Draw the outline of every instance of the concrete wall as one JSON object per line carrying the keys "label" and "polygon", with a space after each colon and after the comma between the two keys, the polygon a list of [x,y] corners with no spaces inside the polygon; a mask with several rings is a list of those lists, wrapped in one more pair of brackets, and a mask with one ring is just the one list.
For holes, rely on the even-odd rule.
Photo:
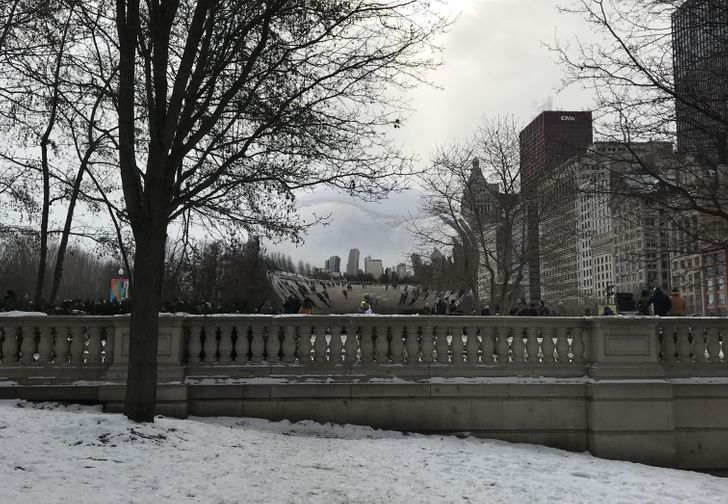
{"label": "concrete wall", "polygon": [[[481,317],[347,318],[253,317],[250,343],[281,345],[282,356],[296,357],[292,361],[260,362],[222,359],[224,352],[231,352],[230,327],[247,327],[246,319],[198,318],[163,320],[160,332],[160,378],[157,413],[169,416],[238,416],[371,425],[377,428],[428,433],[467,433],[475,436],[546,445],[576,451],[588,451],[597,456],[686,469],[728,471],[728,348],[722,319],[667,319],[643,318],[544,319]],[[3,336],[19,334],[16,346],[3,343],[0,365],[0,399],[102,403],[107,412],[123,411],[128,335],[125,318],[113,318],[113,324],[94,332],[86,321],[83,330],[70,329],[70,356],[62,362],[28,358],[35,349],[51,356],[70,319],[55,323],[47,320],[0,325]],[[345,327],[347,335],[359,334],[356,350],[334,358],[330,347],[325,361],[316,361],[316,350],[303,362],[300,337],[314,324],[316,333],[321,327]],[[394,359],[376,362],[377,347],[362,330],[360,321],[379,326],[373,334],[394,334],[406,327],[401,345],[413,349]],[[447,337],[453,353],[453,327],[464,328],[461,342],[466,349],[459,360],[427,355]],[[73,344],[77,334],[86,334],[87,343],[106,337],[101,354],[75,362],[81,343]],[[565,360],[563,334],[583,335],[583,356],[577,352]],[[206,337],[192,349],[190,338],[202,334],[219,334],[219,347]],[[200,350],[206,356],[191,363],[185,356]],[[36,348],[28,336],[41,324],[48,326],[35,332]],[[385,353],[391,357],[395,347],[391,337]],[[528,337],[515,339],[524,327]],[[216,347],[221,358],[210,359]],[[280,328],[281,340],[271,338]],[[420,329],[421,341],[412,339]],[[508,341],[499,338],[509,333]]]}
{"label": "concrete wall", "polygon": [[[369,425],[376,428],[435,434],[465,433],[473,436],[544,445],[575,451],[587,451],[599,457],[632,461],[661,466],[712,471],[728,471],[728,385],[701,379],[693,383],[680,383],[671,379],[657,380],[647,383],[605,383],[584,378],[561,383],[543,383],[522,381],[490,383],[289,383],[168,384],[159,386],[157,413],[167,416],[234,416],[296,421],[301,420]],[[59,401],[101,403],[108,412],[123,412],[124,385],[44,385],[17,387],[0,385],[0,399],[18,398],[36,401]]]}

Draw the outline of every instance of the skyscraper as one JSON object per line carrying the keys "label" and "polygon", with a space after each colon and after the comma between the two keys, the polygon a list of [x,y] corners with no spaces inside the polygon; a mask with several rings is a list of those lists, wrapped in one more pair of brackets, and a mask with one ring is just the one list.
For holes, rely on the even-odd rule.
{"label": "skyscraper", "polygon": [[672,14],[673,60],[674,83],[676,98],[676,121],[678,150],[704,160],[724,163],[728,162],[728,37],[728,3],[724,0],[687,0]]}
{"label": "skyscraper", "polygon": [[352,276],[357,276],[359,269],[359,263],[360,253],[359,249],[353,248],[355,249],[350,249],[348,259],[346,271],[347,275]]}
{"label": "skyscraper", "polygon": [[542,209],[539,201],[541,184],[553,175],[555,169],[569,159],[584,152],[593,141],[592,112],[562,111],[544,111],[520,132],[520,160],[521,190],[527,202],[527,218],[529,297],[532,302],[541,298],[539,226],[539,214]]}
{"label": "skyscraper", "polygon": [[545,177],[551,175],[554,169],[575,155],[583,154],[588,146],[593,142],[592,119],[592,111],[582,112],[544,111],[520,132],[520,147],[521,181],[522,189],[527,192],[536,190]]}
{"label": "skyscraper", "polygon": [[331,256],[328,261],[328,268],[330,272],[335,273],[339,273],[340,271],[341,259],[339,256]]}
{"label": "skyscraper", "polygon": [[381,278],[383,275],[382,259],[373,259],[368,256],[365,259],[365,274],[370,274],[377,280]]}

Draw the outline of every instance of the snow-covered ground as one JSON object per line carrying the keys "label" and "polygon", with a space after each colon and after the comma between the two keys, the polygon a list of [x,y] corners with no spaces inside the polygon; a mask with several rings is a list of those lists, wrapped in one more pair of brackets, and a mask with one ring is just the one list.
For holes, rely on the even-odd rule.
{"label": "snow-covered ground", "polygon": [[468,438],[417,435],[375,430],[365,427],[280,422],[235,418],[158,419],[154,424],[132,424],[121,415],[105,414],[92,407],[0,401],[0,502],[9,504],[74,503],[255,503],[440,503],[444,502],[515,503],[708,503],[725,504],[728,500],[728,479],[609,460],[547,448]]}

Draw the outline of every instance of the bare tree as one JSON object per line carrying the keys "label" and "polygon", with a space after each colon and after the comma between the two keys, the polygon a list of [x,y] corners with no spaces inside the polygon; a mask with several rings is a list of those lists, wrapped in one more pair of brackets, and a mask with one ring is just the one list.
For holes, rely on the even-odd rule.
{"label": "bare tree", "polygon": [[119,130],[119,163],[126,208],[136,242],[134,269],[137,287],[132,297],[129,369],[125,413],[131,420],[153,421],[156,398],[157,339],[147,335],[156,334],[168,224],[190,209],[200,218],[242,226],[264,236],[299,235],[304,223],[294,218],[294,191],[324,184],[344,188],[363,198],[377,198],[398,187],[397,175],[406,174],[410,164],[390,148],[382,132],[399,120],[400,109],[380,106],[393,86],[405,88],[417,82],[424,71],[435,64],[426,50],[433,35],[447,24],[427,10],[425,3],[413,0],[318,2],[282,0],[257,1],[229,0],[171,0],[142,4],[137,0],[116,0],[119,66],[117,105]]}
{"label": "bare tree", "polygon": [[[88,18],[89,12],[83,4],[74,0],[63,0],[50,4],[31,2],[17,2],[11,5],[8,15],[2,18],[3,42],[0,46],[0,94],[4,99],[0,112],[8,133],[4,150],[0,154],[6,173],[0,189],[0,197],[5,193],[13,201],[40,214],[38,266],[36,272],[35,305],[39,306],[47,300],[54,305],[60,288],[64,261],[71,236],[89,235],[87,231],[72,230],[74,215],[78,201],[86,202],[86,210],[99,211],[98,203],[106,198],[101,187],[83,186],[85,174],[105,156],[108,162],[113,152],[108,147],[112,137],[109,131],[97,131],[108,119],[109,107],[104,106],[111,96],[110,83],[114,76],[113,69],[105,75],[99,74],[106,69],[98,64],[102,41],[97,32],[100,26],[97,20]],[[50,235],[61,234],[55,252],[55,264],[49,296],[45,296]],[[67,198],[68,203],[64,225],[60,231],[54,230],[50,218],[53,208]],[[37,190],[29,189],[39,183],[42,201],[36,201]]]}
{"label": "bare tree", "polygon": [[416,179],[423,193],[420,204],[421,216],[409,219],[408,228],[422,249],[431,247],[450,248],[455,241],[462,250],[461,259],[465,285],[473,292],[478,305],[483,298],[493,305],[497,304],[503,313],[507,313],[515,298],[519,296],[521,283],[524,278],[526,243],[525,210],[520,193],[520,173],[518,127],[513,118],[501,117],[491,120],[484,120],[475,135],[464,144],[438,150],[433,157],[432,167]]}
{"label": "bare tree", "polygon": [[[22,29],[14,29],[17,21],[17,4],[12,4],[3,28],[3,84],[1,93],[5,103],[2,113],[14,126],[18,126],[29,139],[26,148],[39,147],[38,170],[41,176],[42,200],[40,205],[39,260],[36,277],[35,305],[41,304],[48,251],[49,216],[52,203],[51,188],[51,163],[49,151],[56,147],[51,137],[58,123],[62,83],[64,79],[65,61],[69,43],[73,14],[65,11],[57,12],[40,9],[35,11],[32,19],[26,21]],[[16,73],[26,78],[14,78],[8,73]],[[13,162],[13,157],[6,154],[5,158]]]}
{"label": "bare tree", "polygon": [[728,248],[728,126],[728,6],[723,2],[709,2],[702,0],[577,0],[562,12],[581,16],[600,37],[598,43],[557,40],[551,47],[566,72],[564,86],[579,85],[592,89],[596,97],[595,105],[600,117],[599,137],[629,145],[642,141],[666,141],[678,145],[671,163],[654,164],[634,152],[634,166],[630,173],[618,174],[631,182],[620,186],[632,196],[644,198],[664,209],[672,225],[701,248],[707,251]]}

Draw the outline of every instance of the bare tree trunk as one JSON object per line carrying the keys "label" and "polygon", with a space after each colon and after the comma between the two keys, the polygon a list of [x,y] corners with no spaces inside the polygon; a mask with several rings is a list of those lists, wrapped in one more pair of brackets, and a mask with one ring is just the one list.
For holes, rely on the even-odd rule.
{"label": "bare tree trunk", "polygon": [[137,287],[131,299],[131,309],[129,347],[129,362],[124,413],[131,420],[139,422],[153,422],[156,404],[158,329],[158,323],[164,268],[166,237],[166,219],[162,218],[160,222],[155,222],[147,229],[135,232],[136,249],[135,254],[134,283]]}
{"label": "bare tree trunk", "polygon": [[41,304],[43,297],[43,289],[45,278],[46,267],[48,251],[48,227],[50,204],[50,180],[47,151],[48,137],[53,124],[50,124],[46,133],[41,143],[42,158],[41,162],[43,183],[43,201],[41,213],[40,242],[39,258],[38,267],[36,275],[36,281],[34,297],[34,304],[37,310]]}
{"label": "bare tree trunk", "polygon": [[50,167],[48,157],[48,146],[50,142],[50,136],[56,123],[60,98],[60,77],[67,37],[72,11],[64,26],[63,33],[59,44],[59,49],[56,58],[52,86],[51,107],[47,125],[40,142],[41,152],[41,166],[43,181],[43,201],[41,217],[40,242],[40,253],[34,300],[35,307],[40,306],[43,296],[43,290],[45,278],[48,248],[48,226],[50,207]]}
{"label": "bare tree trunk", "polygon": [[81,184],[91,151],[88,151],[81,162],[77,175],[75,179],[70,199],[65,222],[61,237],[61,240],[58,248],[54,271],[52,287],[48,301],[50,306],[54,306],[60,288],[66,251],[68,243],[76,204],[80,190]]}

